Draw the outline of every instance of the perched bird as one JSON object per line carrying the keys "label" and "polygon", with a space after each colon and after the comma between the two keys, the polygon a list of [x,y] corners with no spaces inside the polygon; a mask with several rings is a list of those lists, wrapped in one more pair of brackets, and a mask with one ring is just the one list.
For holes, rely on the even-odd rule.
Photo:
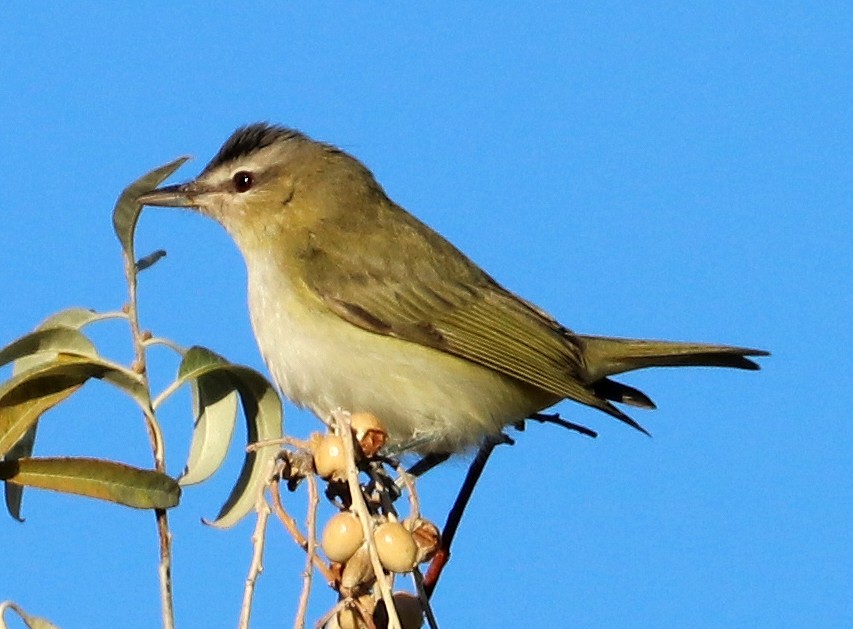
{"label": "perched bird", "polygon": [[194,208],[219,222],[235,241],[247,265],[249,313],[258,345],[277,385],[295,403],[325,418],[336,409],[373,412],[385,425],[391,447],[428,454],[454,453],[479,444],[484,439],[566,398],[594,407],[642,431],[614,402],[654,409],[652,401],[643,393],[609,377],[635,369],[665,366],[716,366],[755,370],[760,367],[746,357],[767,355],[762,350],[716,345],[612,338],[575,334],[536,306],[502,287],[443,237],[393,202],[362,162],[343,151],[288,128],[261,123],[237,129],[196,179],[185,184],[162,187],[140,198],[147,205]]}

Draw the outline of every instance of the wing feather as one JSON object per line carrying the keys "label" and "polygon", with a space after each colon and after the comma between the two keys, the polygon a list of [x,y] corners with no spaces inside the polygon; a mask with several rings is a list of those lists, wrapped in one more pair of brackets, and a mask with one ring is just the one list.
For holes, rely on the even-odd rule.
{"label": "wing feather", "polygon": [[[400,244],[399,250],[387,252],[387,242],[381,242],[389,231],[371,230],[351,235],[353,241],[347,246],[325,247],[315,238],[310,255],[304,259],[306,284],[337,315],[366,330],[435,348],[485,366],[561,397],[567,397],[601,409],[623,420],[628,418],[599,395],[584,379],[583,353],[576,336],[544,312],[501,287],[447,241],[406,213],[389,218]],[[337,243],[346,242],[350,235],[338,230]]]}

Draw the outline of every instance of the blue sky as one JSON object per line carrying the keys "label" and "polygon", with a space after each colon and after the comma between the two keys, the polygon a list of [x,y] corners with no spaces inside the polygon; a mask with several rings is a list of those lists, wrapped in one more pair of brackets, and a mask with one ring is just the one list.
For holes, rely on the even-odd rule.
{"label": "blue sky", "polygon": [[[220,3],[147,3],[104,10],[101,3],[81,2],[73,6],[0,7],[0,74],[3,78],[0,166],[6,181],[0,201],[0,345],[24,333],[52,312],[75,305],[114,310],[125,300],[120,251],[109,216],[121,188],[141,174],[181,154],[196,156],[176,177],[192,178],[235,127],[258,119],[284,123],[353,152],[372,169],[391,197],[451,239],[500,281],[584,333],[723,342],[770,349],[763,371],[657,370],[624,378],[652,395],[660,410],[634,414],[654,434],[651,440],[590,409],[563,403],[562,415],[600,431],[595,441],[535,424],[491,460],[457,538],[454,557],[433,601],[442,626],[751,627],[841,626],[853,615],[849,589],[853,574],[853,436],[846,400],[851,388],[851,276],[853,12],[847,3],[621,3],[464,6],[443,2],[419,9],[346,3],[307,7]],[[34,490],[25,496],[25,524],[2,522],[4,565],[0,594],[65,627],[157,627],[156,537],[151,514]],[[138,251],[165,248],[169,256],[142,276],[143,325],[184,345],[203,344],[239,362],[263,369],[246,316],[244,266],[233,244],[217,225],[187,212],[147,210],[140,224]],[[251,518],[225,533],[198,522],[215,514],[238,470],[237,445],[225,468],[206,485],[188,489],[173,516],[177,618],[180,627],[234,627],[250,555]],[[150,457],[142,421],[131,406],[97,383],[41,422],[37,454],[102,456],[148,466]],[[290,626],[297,601],[303,557],[283,531],[273,525],[255,608],[256,627]],[[432,473],[419,484],[426,515],[441,523],[466,467],[464,458]],[[186,394],[164,409],[170,471],[180,472],[191,426]],[[97,333],[108,354],[126,360],[131,352],[125,328],[111,323]],[[286,431],[302,436],[317,426],[308,414],[287,407]],[[160,353],[151,367],[160,387],[170,380],[177,365]],[[333,603],[331,592],[318,585],[311,610],[315,618]],[[289,498],[297,513],[304,495]]]}

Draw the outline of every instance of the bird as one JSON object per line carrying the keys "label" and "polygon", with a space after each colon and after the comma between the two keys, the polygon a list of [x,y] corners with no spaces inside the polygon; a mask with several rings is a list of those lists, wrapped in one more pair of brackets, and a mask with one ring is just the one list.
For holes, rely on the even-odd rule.
{"label": "bird", "polygon": [[353,155],[292,128],[263,122],[237,128],[198,176],[187,183],[159,187],[138,198],[143,205],[190,208],[218,222],[235,242],[246,264],[249,315],[260,352],[278,388],[291,401],[325,419],[338,409],[375,414],[387,431],[388,447],[401,452],[447,456],[471,449],[565,399],[593,407],[644,433],[645,429],[616,404],[655,409],[652,399],[637,389],[612,378],[620,373],[651,367],[705,366],[757,370],[760,366],[748,357],[768,356],[767,351],[725,345],[632,339],[579,334],[564,326],[539,307],[503,287],[450,242],[390,199],[370,170]]}

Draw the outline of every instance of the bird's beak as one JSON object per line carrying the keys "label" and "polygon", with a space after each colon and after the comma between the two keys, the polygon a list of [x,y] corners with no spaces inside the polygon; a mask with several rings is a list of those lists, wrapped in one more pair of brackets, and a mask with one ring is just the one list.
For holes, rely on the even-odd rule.
{"label": "bird's beak", "polygon": [[171,207],[197,207],[198,204],[196,200],[198,193],[191,182],[189,183],[161,187],[140,196],[138,200],[142,205]]}

